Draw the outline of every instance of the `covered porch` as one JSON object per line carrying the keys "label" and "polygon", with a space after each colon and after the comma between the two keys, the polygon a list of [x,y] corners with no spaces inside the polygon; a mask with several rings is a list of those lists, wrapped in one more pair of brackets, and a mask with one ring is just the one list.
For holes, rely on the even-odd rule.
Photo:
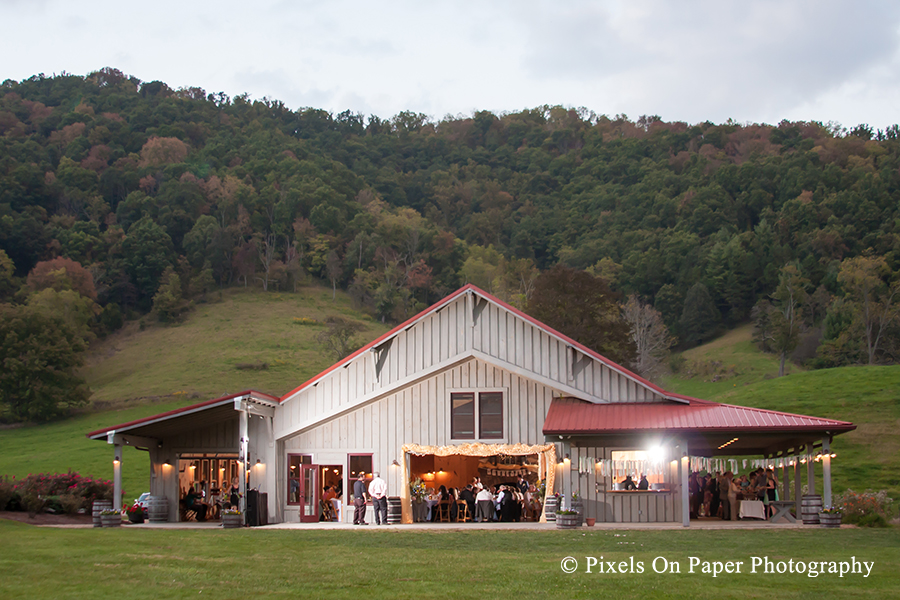
{"label": "covered porch", "polygon": [[[544,426],[545,438],[561,444],[564,459],[558,471],[564,494],[578,493],[590,503],[608,510],[614,520],[641,522],[652,521],[675,521],[686,527],[691,526],[689,478],[692,472],[704,471],[744,470],[765,465],[778,469],[780,503],[785,505],[790,502],[798,519],[802,510],[801,480],[806,476],[809,495],[820,489],[824,506],[832,506],[831,460],[835,457],[830,447],[834,436],[855,429],[852,423],[775,411],[769,411],[686,398],[680,403],[636,403],[596,404],[573,398],[557,398],[551,404]],[[657,490],[616,490],[622,475],[655,470],[662,473],[663,485]],[[781,510],[781,518],[789,513]]]}
{"label": "covered porch", "polygon": [[[275,488],[274,468],[266,467],[275,464],[274,445],[272,438],[272,420],[278,401],[276,397],[253,391],[246,391],[134,421],[88,433],[87,438],[105,442],[111,446],[113,459],[114,509],[122,509],[122,480],[123,448],[129,447],[148,452],[150,457],[149,488],[152,507],[158,507],[167,522],[180,522],[186,516],[182,508],[182,501],[190,488],[199,491],[210,515],[214,514],[228,494],[234,479],[238,481],[241,513],[247,516],[248,508],[267,511],[270,507],[248,506],[249,492],[264,493]],[[275,503],[274,494],[266,503]]]}

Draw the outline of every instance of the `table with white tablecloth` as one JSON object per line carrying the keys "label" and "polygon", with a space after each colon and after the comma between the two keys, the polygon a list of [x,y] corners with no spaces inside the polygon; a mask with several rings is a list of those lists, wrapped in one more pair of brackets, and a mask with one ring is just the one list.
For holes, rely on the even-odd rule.
{"label": "table with white tablecloth", "polygon": [[746,500],[741,500],[740,505],[739,514],[740,518],[754,518],[764,520],[766,519],[765,506],[762,501]]}

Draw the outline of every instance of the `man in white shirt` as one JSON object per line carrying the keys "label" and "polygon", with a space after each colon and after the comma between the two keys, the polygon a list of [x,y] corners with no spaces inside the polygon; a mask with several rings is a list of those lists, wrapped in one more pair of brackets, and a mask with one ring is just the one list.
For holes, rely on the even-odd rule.
{"label": "man in white shirt", "polygon": [[487,488],[482,488],[476,496],[476,521],[481,522],[491,521],[493,514],[493,496]]}
{"label": "man in white shirt", "polygon": [[373,479],[370,483],[368,489],[368,494],[372,499],[375,516],[376,525],[387,525],[387,486],[386,481],[380,478],[380,474],[376,472]]}

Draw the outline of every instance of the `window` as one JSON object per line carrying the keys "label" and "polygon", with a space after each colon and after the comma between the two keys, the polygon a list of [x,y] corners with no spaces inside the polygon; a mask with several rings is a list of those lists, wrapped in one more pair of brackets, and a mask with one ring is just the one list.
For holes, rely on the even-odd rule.
{"label": "window", "polygon": [[[355,501],[354,486],[360,473],[364,474],[369,481],[372,477],[373,465],[373,459],[371,454],[350,454],[348,457],[348,464],[349,478],[348,482],[349,502],[351,504]],[[367,480],[366,486],[369,485]]]}
{"label": "window", "polygon": [[503,437],[503,394],[500,392],[484,392],[479,394],[479,425],[480,437],[484,439],[499,439]]}
{"label": "window", "polygon": [[301,464],[312,464],[312,459],[311,455],[289,454],[288,459],[288,504],[293,505],[300,504],[301,500],[300,495],[302,472]]}
{"label": "window", "polygon": [[462,440],[471,440],[478,439],[495,440],[504,438],[503,414],[504,412],[503,391],[480,391],[478,392],[451,392],[451,439]]}
{"label": "window", "polygon": [[451,393],[451,437],[454,439],[475,439],[475,397],[474,393]]}
{"label": "window", "polygon": [[646,476],[650,485],[664,484],[665,480],[666,460],[657,452],[651,452],[640,450],[617,451],[613,450],[610,456],[620,475],[616,482],[622,482],[625,476],[631,476],[633,481],[637,484],[642,476]]}

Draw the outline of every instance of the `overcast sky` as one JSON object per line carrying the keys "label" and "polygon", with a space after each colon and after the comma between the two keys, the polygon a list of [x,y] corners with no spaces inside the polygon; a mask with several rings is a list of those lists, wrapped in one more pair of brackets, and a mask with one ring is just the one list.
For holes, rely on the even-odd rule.
{"label": "overcast sky", "polygon": [[83,75],[109,65],[144,81],[162,80],[172,87],[202,87],[205,91],[281,100],[292,109],[308,106],[338,112],[346,109],[387,118],[405,109],[423,113],[434,119],[486,109],[499,113],[548,104],[587,108],[599,114],[658,115],[667,121],[725,121],[778,123],[781,119],[837,122],[849,128],[863,122],[880,129],[900,121],[900,2],[859,0],[645,1],[409,1],[303,0],[209,1],[0,0],[0,79],[22,80],[40,72],[49,75],[63,71]]}

